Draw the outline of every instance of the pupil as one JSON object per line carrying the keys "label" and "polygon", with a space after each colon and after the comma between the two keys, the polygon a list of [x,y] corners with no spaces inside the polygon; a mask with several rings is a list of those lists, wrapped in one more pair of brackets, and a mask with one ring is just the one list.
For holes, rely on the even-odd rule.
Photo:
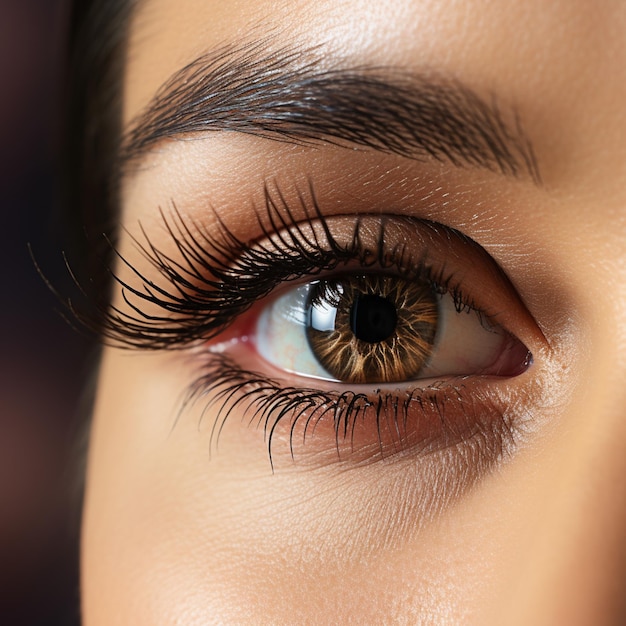
{"label": "pupil", "polygon": [[397,323],[397,314],[395,306],[386,298],[375,295],[357,295],[350,311],[350,322],[351,330],[358,339],[370,343],[377,343],[385,340],[394,333]]}

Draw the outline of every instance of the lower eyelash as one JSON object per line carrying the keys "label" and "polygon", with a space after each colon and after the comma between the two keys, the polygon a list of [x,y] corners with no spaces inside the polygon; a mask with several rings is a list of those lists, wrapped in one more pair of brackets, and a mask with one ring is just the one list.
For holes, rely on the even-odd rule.
{"label": "lower eyelash", "polygon": [[[186,392],[179,414],[200,401],[207,400],[201,410],[200,421],[215,410],[211,427],[210,449],[217,449],[224,427],[235,410],[248,425],[263,430],[268,450],[270,465],[275,468],[277,438],[282,439],[286,434],[290,458],[295,461],[311,456],[311,452],[328,453],[329,432],[319,433],[331,429],[334,433],[334,461],[350,460],[352,466],[375,461],[382,461],[406,452],[423,456],[455,446],[463,446],[471,440],[492,459],[498,458],[514,443],[515,432],[510,415],[511,403],[495,391],[463,378],[442,382],[423,388],[388,391],[378,389],[367,392],[349,390],[334,392],[289,386],[260,374],[242,369],[226,355],[211,353],[204,364],[202,374]],[[312,441],[317,433],[322,444]]]}

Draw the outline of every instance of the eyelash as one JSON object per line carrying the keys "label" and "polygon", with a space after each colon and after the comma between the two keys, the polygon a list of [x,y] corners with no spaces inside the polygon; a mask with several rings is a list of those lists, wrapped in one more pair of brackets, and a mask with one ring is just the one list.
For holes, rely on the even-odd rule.
{"label": "eyelash", "polygon": [[[123,290],[125,302],[132,314],[114,306],[99,309],[99,321],[89,326],[118,347],[153,350],[185,348],[194,342],[212,340],[255,303],[268,295],[280,284],[332,272],[351,263],[357,264],[359,269],[395,271],[405,280],[421,280],[429,282],[438,294],[449,293],[453,298],[457,312],[473,310],[482,318],[485,314],[442,267],[436,274],[423,258],[414,260],[406,248],[387,251],[384,246],[386,218],[382,218],[377,236],[378,248],[376,254],[364,247],[359,233],[364,215],[356,216],[351,242],[342,247],[333,235],[310,187],[308,198],[301,193],[298,200],[306,218],[297,222],[294,212],[278,188],[273,192],[266,186],[264,195],[265,205],[263,213],[256,215],[259,231],[269,244],[263,247],[250,245],[241,240],[216,217],[220,234],[209,235],[193,221],[189,226],[173,204],[170,218],[161,210],[162,220],[183,261],[178,261],[158,250],[142,228],[145,244],[131,236],[136,248],[152,267],[168,281],[170,289],[158,286],[137,269],[114,248],[115,255],[141,282],[143,292],[112,272],[113,278]],[[128,294],[169,314],[161,316],[149,315],[130,299]],[[318,222],[328,243],[324,244],[316,237],[312,242],[304,229]],[[419,219],[422,226],[436,231],[441,228],[452,229]],[[268,219],[269,227],[262,220],[263,215]],[[454,231],[457,236],[466,239],[462,234]]]}
{"label": "eyelash", "polygon": [[[287,422],[290,455],[294,460],[296,435],[307,438],[324,422],[332,421],[336,450],[341,458],[346,445],[351,455],[358,451],[354,433],[370,420],[378,441],[368,441],[369,459],[382,459],[410,448],[429,452],[460,443],[482,433],[499,449],[505,447],[501,439],[511,433],[506,404],[498,395],[469,384],[468,376],[403,391],[333,391],[289,386],[264,375],[245,370],[230,357],[205,347],[254,306],[285,283],[344,270],[349,267],[390,272],[405,280],[417,279],[429,282],[438,293],[451,295],[457,311],[474,311],[482,321],[492,318],[464,293],[459,280],[443,266],[435,272],[424,255],[416,260],[406,245],[385,249],[385,227],[393,217],[376,216],[380,224],[376,237],[376,251],[364,245],[360,232],[365,215],[355,216],[350,242],[342,246],[334,236],[310,186],[308,195],[298,194],[298,209],[305,217],[301,221],[278,188],[265,187],[263,211],[256,213],[263,244],[248,244],[237,237],[216,215],[217,231],[210,235],[193,222],[185,221],[173,203],[170,215],[160,213],[180,260],[158,250],[142,227],[143,242],[130,236],[139,253],[167,282],[167,286],[158,285],[114,249],[119,261],[142,286],[136,288],[113,271],[113,278],[121,288],[125,305],[101,309],[96,328],[106,342],[127,349],[160,350],[189,349],[197,367],[200,354],[202,374],[187,388],[179,413],[203,399],[200,419],[217,406],[210,447],[217,446],[222,429],[236,407],[249,416],[249,424],[263,427],[270,463],[274,469],[273,445],[277,429]],[[473,242],[451,228],[417,219],[421,227],[436,233],[442,230],[475,246]],[[450,421],[446,417],[450,412],[456,416]],[[480,428],[486,418],[490,424]]]}
{"label": "eyelash", "polygon": [[[241,368],[238,364],[221,354],[210,354],[204,366],[204,372],[187,390],[178,416],[188,407],[207,397],[200,416],[200,422],[213,406],[218,406],[210,436],[210,449],[217,447],[222,429],[235,409],[242,408],[244,416],[252,410],[248,425],[263,429],[270,463],[274,471],[273,442],[276,430],[287,417],[289,452],[292,460],[296,460],[295,448],[296,434],[304,442],[324,418],[331,418],[336,450],[341,461],[345,445],[353,462],[356,453],[361,453],[360,462],[382,459],[411,449],[413,453],[430,454],[477,437],[484,437],[481,452],[486,454],[495,448],[500,455],[506,447],[506,438],[514,433],[501,399],[475,390],[469,390],[463,379],[400,392],[388,393],[377,389],[374,395],[355,391],[330,392],[312,388],[285,387],[280,382]],[[373,419],[377,438],[360,447],[355,444],[354,435],[360,419],[362,425]],[[421,426],[419,434],[409,428],[409,409],[412,405],[418,409]],[[473,402],[480,403],[483,419],[478,419],[465,399],[469,393],[473,393]],[[456,418],[448,422],[446,415],[450,411],[456,414]],[[501,416],[501,421],[493,422],[493,415]]]}

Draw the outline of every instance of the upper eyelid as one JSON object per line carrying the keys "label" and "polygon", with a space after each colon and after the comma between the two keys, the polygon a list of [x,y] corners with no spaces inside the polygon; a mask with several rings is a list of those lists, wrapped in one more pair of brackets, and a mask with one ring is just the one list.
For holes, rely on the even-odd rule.
{"label": "upper eyelid", "polygon": [[[300,270],[293,266],[294,275],[331,271],[343,262],[354,260],[362,243],[344,236],[344,243],[340,246],[329,225],[330,221],[343,220],[352,225],[354,238],[370,236],[372,246],[379,245],[378,254],[387,253],[393,244],[385,240],[384,228],[399,228],[402,235],[410,224],[418,225],[424,249],[444,246],[446,255],[457,254],[461,243],[471,245],[460,253],[467,255],[475,243],[448,227],[409,216],[352,215],[325,217],[311,187],[308,194],[298,194],[298,219],[289,201],[276,189],[265,188],[266,215],[256,214],[260,233],[250,244],[241,240],[220,221],[217,212],[218,227],[208,232],[179,213],[174,206],[169,216],[162,212],[173,252],[164,253],[152,243],[147,233],[142,230],[143,240],[133,239],[140,252],[153,268],[144,274],[120,255],[122,265],[126,265],[131,277],[126,280],[116,277],[126,300],[102,312],[102,322],[97,328],[107,339],[122,347],[157,349],[183,347],[196,340],[208,341],[259,298],[268,295],[277,285],[276,264],[269,265],[264,269],[271,274],[265,281],[260,280],[262,243],[271,248],[272,237],[283,238],[274,252],[282,259],[291,246],[292,261],[300,263]],[[370,266],[385,267],[378,255],[368,260]],[[418,261],[409,246],[407,263]],[[403,252],[395,250],[393,261],[398,264]],[[253,290],[249,295],[239,291],[244,285]],[[247,265],[237,266],[238,260],[248,258]],[[306,259],[307,249],[318,257]],[[271,259],[272,250],[265,250],[266,260]],[[455,237],[459,245],[451,246],[450,237]],[[377,234],[371,232],[371,225],[382,230]],[[291,270],[287,267],[282,278],[287,279]],[[394,241],[401,241],[402,237],[388,237]],[[502,277],[494,276],[495,284]],[[320,254],[328,259],[322,263]],[[301,219],[300,211],[304,211],[305,218]],[[493,261],[481,248],[482,254]],[[310,244],[317,239],[317,246]],[[367,264],[361,259],[361,267]]]}

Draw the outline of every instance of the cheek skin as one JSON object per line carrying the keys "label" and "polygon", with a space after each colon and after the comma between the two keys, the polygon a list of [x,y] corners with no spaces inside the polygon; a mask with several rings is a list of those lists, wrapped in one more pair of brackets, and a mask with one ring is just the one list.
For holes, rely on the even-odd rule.
{"label": "cheek skin", "polygon": [[494,502],[503,503],[523,491],[537,458],[519,455],[515,464],[484,480],[452,509],[426,520],[421,485],[428,482],[426,465],[411,473],[413,462],[347,471],[290,471],[288,464],[273,475],[258,436],[252,446],[242,439],[236,416],[220,441],[218,453],[212,453],[208,444],[211,415],[185,414],[174,427],[176,401],[188,378],[183,360],[110,351],[105,354],[91,444],[83,545],[84,613],[87,624],[107,624],[112,619],[110,598],[115,598],[115,623],[140,624],[205,624],[208,614],[218,622],[271,623],[307,622],[313,614],[322,623],[347,622],[357,613],[367,623],[425,619],[467,622],[490,606],[490,594],[520,554],[507,554],[512,544],[519,545],[523,500],[492,512]]}
{"label": "cheek skin", "polygon": [[480,555],[498,532],[497,518],[486,524],[480,503],[496,485],[486,482],[478,493],[457,507],[454,517],[439,516],[436,524],[420,520],[423,476],[416,476],[406,465],[338,472],[331,469],[270,472],[264,446],[241,444],[239,430],[220,439],[220,449],[209,458],[208,433],[198,427],[197,415],[187,415],[172,429],[173,415],[162,410],[175,404],[181,381],[172,381],[167,369],[156,364],[154,357],[131,357],[110,353],[105,357],[90,458],[88,497],[86,507],[83,570],[87,584],[83,607],[90,624],[108,623],[111,596],[122,624],[166,624],[182,618],[185,624],[204,624],[209,614],[219,622],[275,623],[304,622],[314,615],[323,622],[345,622],[358,613],[367,624],[399,619],[407,612],[456,619],[474,611],[473,605],[481,600],[484,581],[491,578],[482,561],[462,558],[467,548]]}

